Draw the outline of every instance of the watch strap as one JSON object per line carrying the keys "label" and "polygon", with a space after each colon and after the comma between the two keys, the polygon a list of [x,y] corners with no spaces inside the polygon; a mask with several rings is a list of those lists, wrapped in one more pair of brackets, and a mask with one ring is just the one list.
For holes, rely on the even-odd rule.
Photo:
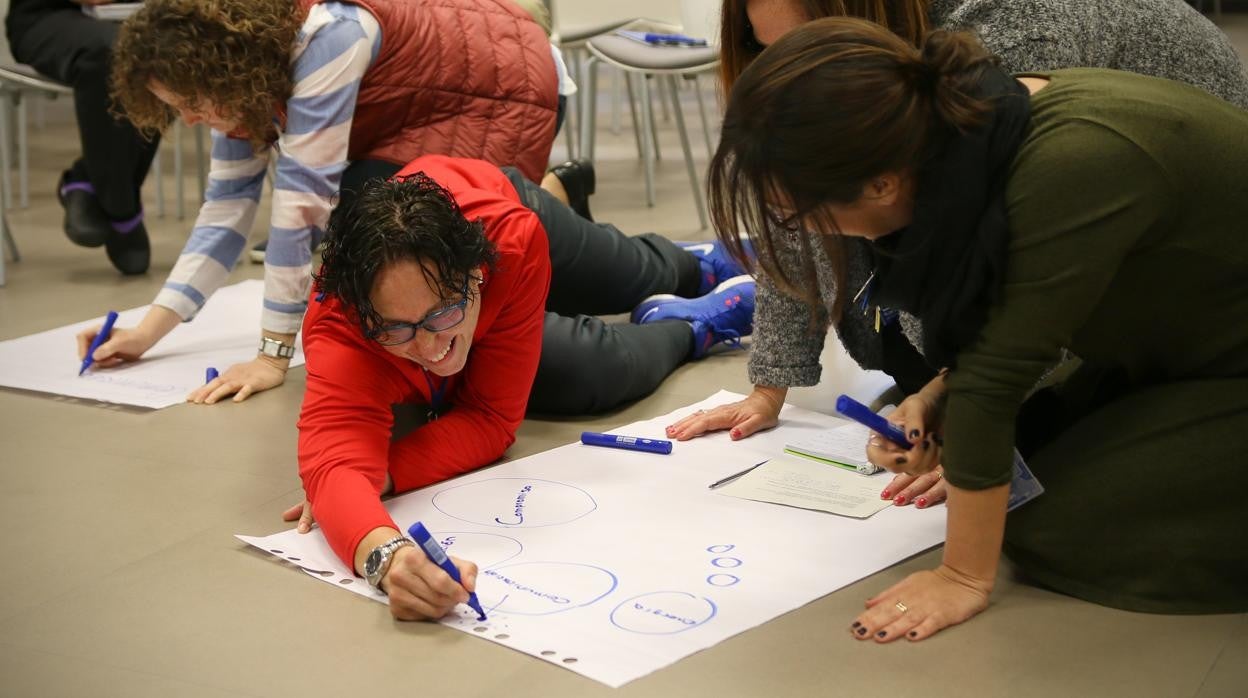
{"label": "watch strap", "polygon": [[291,344],[287,344],[281,341],[267,337],[263,337],[258,350],[260,354],[274,358],[293,359],[295,352],[295,347]]}

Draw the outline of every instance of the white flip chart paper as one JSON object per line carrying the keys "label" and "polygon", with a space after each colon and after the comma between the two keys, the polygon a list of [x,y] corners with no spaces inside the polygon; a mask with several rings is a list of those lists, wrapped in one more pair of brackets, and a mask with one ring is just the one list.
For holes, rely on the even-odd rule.
{"label": "white flip chart paper", "polygon": [[[224,373],[229,366],[255,358],[259,343],[263,282],[249,280],[217,290],[193,321],[178,326],[139,361],[112,368],[91,367],[83,376],[77,376],[81,363],[77,356],[76,336],[78,332],[103,323],[102,317],[0,343],[0,386],[157,409],[184,402],[187,395],[205,382],[206,368],[213,367]],[[121,311],[115,327],[132,327],[138,324],[150,306]],[[291,367],[303,364],[301,345],[297,342],[297,351]]]}
{"label": "white flip chart paper", "polygon": [[[838,589],[942,542],[946,510],[891,507],[863,520],[721,496],[707,488],[710,483],[780,453],[786,440],[838,425],[843,420],[789,406],[778,428],[734,444],[725,433],[681,443],[668,456],[571,444],[393,498],[385,504],[402,530],[419,519],[452,555],[475,562],[481,569],[476,592],[489,617],[483,623],[464,605],[440,622],[448,627],[516,649],[616,688]],[[265,537],[238,536],[241,540],[302,567],[308,575],[382,603],[387,602],[335,557],[318,529],[302,535],[292,530]],[[683,410],[620,428],[612,433],[662,439],[664,426],[694,410],[741,399],[741,395],[722,392]],[[849,618],[828,618],[835,627]]]}

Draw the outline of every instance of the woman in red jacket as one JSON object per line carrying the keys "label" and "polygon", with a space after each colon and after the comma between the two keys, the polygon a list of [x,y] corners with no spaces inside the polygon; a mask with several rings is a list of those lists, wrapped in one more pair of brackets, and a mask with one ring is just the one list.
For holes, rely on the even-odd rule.
{"label": "woman in red jacket", "polygon": [[[627,237],[612,226],[586,221],[514,170],[479,161],[432,156],[413,161],[391,181],[371,183],[349,205],[336,209],[329,228],[328,244],[303,329],[308,383],[299,423],[300,471],[310,507],[300,504],[286,513],[306,532],[313,512],[331,546],[344,562],[390,595],[392,614],[403,619],[437,618],[467,594],[421,554],[414,554],[381,504],[380,495],[424,486],[490,463],[504,454],[528,408],[542,413],[579,414],[610,409],[650,393],[676,367],[720,342],[735,340],[751,332],[754,282],[737,267],[706,268],[697,256],[656,234]],[[698,296],[711,281],[718,287],[694,301],[675,298],[648,301],[646,324],[609,325],[590,315],[628,312],[653,293]],[[426,423],[395,439],[395,405],[420,405]],[[387,565],[366,569],[366,561],[375,550]],[[471,589],[476,568],[464,563],[465,582]]]}

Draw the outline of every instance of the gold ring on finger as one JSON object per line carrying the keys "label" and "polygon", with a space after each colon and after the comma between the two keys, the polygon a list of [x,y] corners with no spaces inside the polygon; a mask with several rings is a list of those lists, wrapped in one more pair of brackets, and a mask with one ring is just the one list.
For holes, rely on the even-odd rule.
{"label": "gold ring on finger", "polygon": [[906,605],[900,601],[895,603],[895,607],[899,612],[904,614],[908,609]]}

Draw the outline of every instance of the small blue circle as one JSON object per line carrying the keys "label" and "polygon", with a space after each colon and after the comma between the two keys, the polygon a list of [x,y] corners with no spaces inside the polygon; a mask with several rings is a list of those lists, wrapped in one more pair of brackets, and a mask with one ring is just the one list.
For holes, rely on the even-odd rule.
{"label": "small blue circle", "polygon": [[719,557],[721,558],[716,558],[711,561],[712,565],[719,568],[735,568],[740,566],[744,563],[740,559],[729,557]]}

